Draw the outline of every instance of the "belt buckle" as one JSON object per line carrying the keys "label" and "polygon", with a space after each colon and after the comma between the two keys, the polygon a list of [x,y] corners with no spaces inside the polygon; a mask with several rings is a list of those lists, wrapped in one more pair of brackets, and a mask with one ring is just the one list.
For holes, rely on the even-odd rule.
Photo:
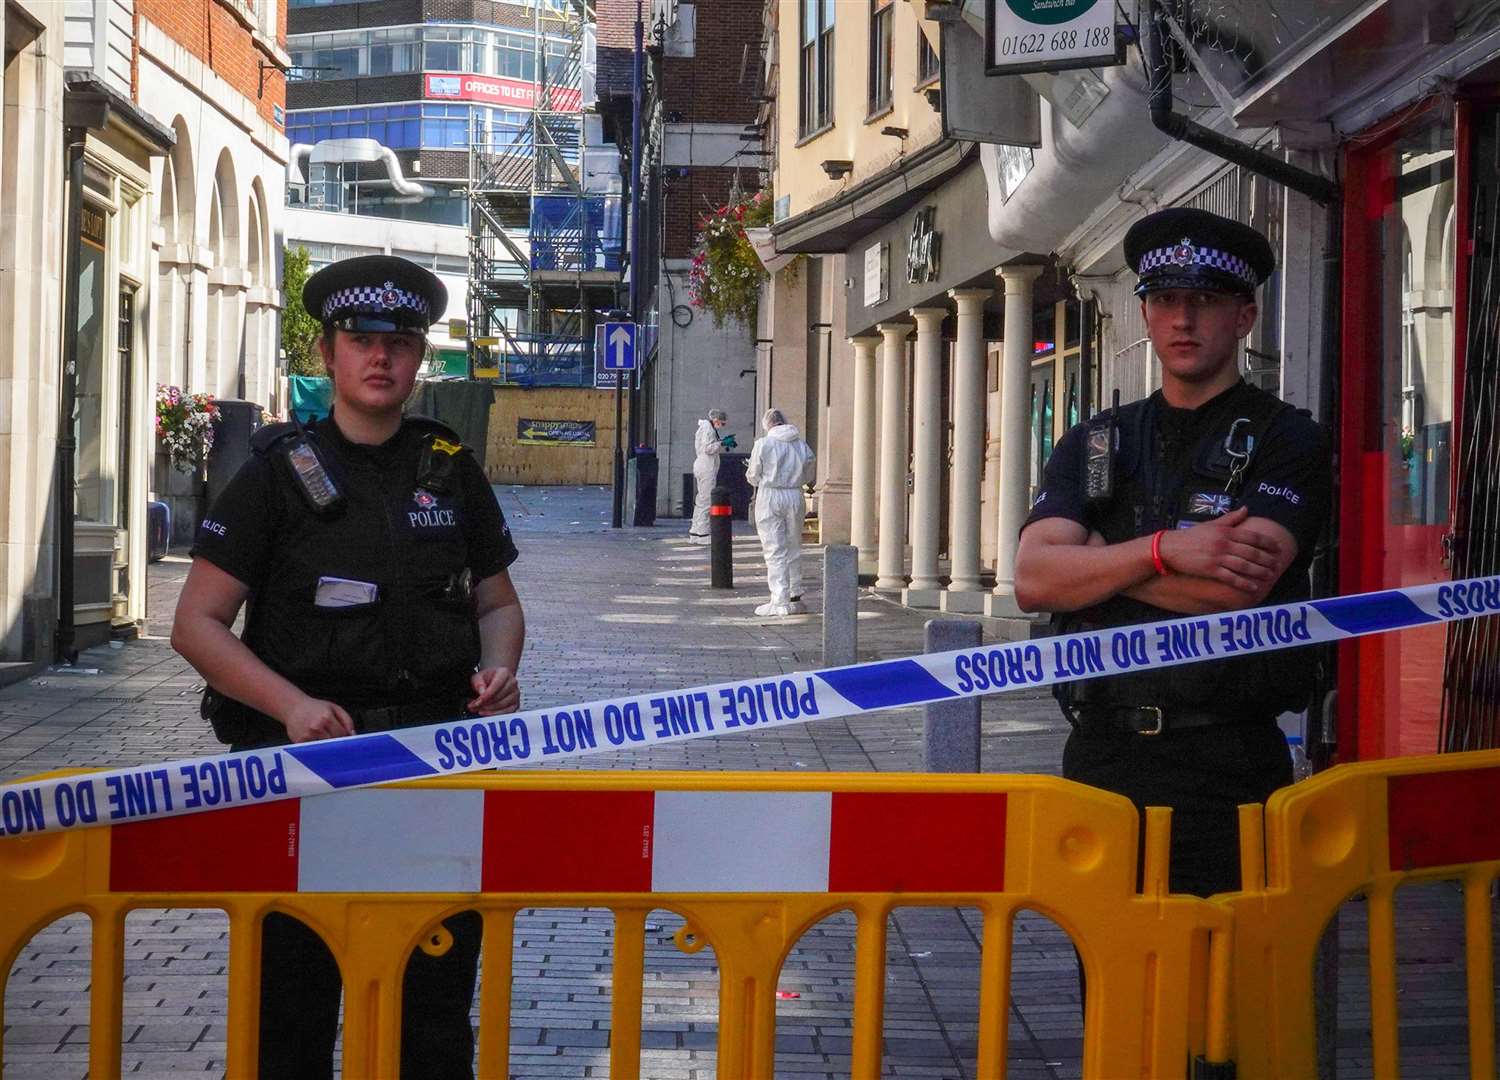
{"label": "belt buckle", "polygon": [[1150,706],[1138,706],[1137,711],[1155,714],[1155,727],[1148,729],[1143,729],[1135,732],[1140,735],[1150,737],[1160,736],[1164,731],[1164,713],[1160,707]]}

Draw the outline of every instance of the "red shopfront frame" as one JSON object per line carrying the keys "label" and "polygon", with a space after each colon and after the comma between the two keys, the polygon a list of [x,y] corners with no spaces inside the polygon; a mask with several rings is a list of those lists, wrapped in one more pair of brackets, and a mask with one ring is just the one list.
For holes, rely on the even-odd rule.
{"label": "red shopfront frame", "polygon": [[[1397,141],[1441,117],[1449,102],[1435,97],[1358,137],[1345,150],[1339,431],[1339,591],[1345,595],[1448,577],[1442,553],[1457,497],[1458,468],[1450,467],[1448,481],[1449,524],[1389,525],[1389,461],[1381,396],[1384,362],[1382,288],[1389,270],[1382,253],[1382,229],[1397,186],[1389,158]],[[1399,643],[1382,634],[1343,643],[1338,648],[1338,760],[1345,761],[1390,757],[1435,750],[1446,632],[1442,626],[1406,632]],[[1472,131],[1477,101],[1463,100],[1453,105],[1453,149],[1455,254],[1452,283],[1451,454],[1462,442],[1463,389],[1471,251]]]}

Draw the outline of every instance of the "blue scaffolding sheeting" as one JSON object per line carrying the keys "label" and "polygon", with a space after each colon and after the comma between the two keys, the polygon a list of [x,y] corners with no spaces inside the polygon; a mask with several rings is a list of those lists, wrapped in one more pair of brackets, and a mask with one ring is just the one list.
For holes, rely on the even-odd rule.
{"label": "blue scaffolding sheeting", "polygon": [[531,266],[532,270],[576,272],[601,271],[619,272],[622,267],[622,226],[621,197],[617,195],[538,195],[533,196],[530,220]]}
{"label": "blue scaffolding sheeting", "polygon": [[592,387],[594,375],[592,352],[584,340],[571,336],[515,333],[504,338],[491,354],[498,369],[497,381],[504,385],[547,387]]}

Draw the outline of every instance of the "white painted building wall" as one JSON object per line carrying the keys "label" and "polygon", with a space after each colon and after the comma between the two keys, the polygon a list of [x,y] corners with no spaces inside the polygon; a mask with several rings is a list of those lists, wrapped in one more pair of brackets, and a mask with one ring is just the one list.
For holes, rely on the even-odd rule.
{"label": "white painted building wall", "polygon": [[[682,516],[682,474],[691,471],[694,455],[693,442],[698,420],[705,417],[709,408],[724,408],[731,419],[725,431],[736,435],[740,452],[748,453],[757,433],[755,358],[752,329],[734,321],[717,328],[709,314],[689,309],[693,317],[688,326],[680,327],[666,314],[660,322],[655,381],[656,446],[659,464],[657,514],[667,516]],[[688,260],[665,260],[662,268],[675,281],[679,303],[685,300]],[[663,287],[662,297],[670,296]]]}
{"label": "white painted building wall", "polygon": [[135,0],[66,0],[63,5],[64,25],[64,66],[70,70],[90,70],[101,82],[128,98],[131,91],[131,57]]}

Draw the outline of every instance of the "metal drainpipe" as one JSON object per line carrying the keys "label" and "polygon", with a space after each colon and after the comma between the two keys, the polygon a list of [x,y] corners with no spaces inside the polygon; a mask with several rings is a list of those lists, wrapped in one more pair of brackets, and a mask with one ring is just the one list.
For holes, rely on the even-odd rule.
{"label": "metal drainpipe", "polygon": [[[1143,28],[1150,81],[1149,104],[1153,124],[1162,132],[1257,174],[1262,175],[1329,208],[1323,272],[1323,336],[1319,422],[1332,425],[1337,418],[1339,331],[1341,304],[1341,191],[1333,181],[1213,131],[1174,112],[1171,72],[1166,61],[1159,11],[1161,0],[1148,0]],[[1330,659],[1310,715],[1319,728],[1317,744],[1310,748],[1316,768],[1327,767],[1335,751],[1328,725],[1333,711],[1320,715],[1325,700],[1336,686],[1336,667]],[[1311,568],[1313,596],[1334,595],[1337,587],[1337,514],[1333,514],[1326,546],[1316,554]],[[1339,497],[1335,470],[1334,505]],[[1336,656],[1330,647],[1325,654]]]}
{"label": "metal drainpipe", "polygon": [[1339,189],[1332,181],[1286,162],[1272,155],[1214,131],[1173,111],[1174,103],[1170,69],[1166,61],[1159,12],[1160,0],[1148,0],[1143,22],[1146,52],[1150,77],[1149,108],[1153,125],[1172,138],[1189,143],[1213,155],[1277,182],[1326,206],[1339,200]]}
{"label": "metal drainpipe", "polygon": [[74,499],[76,442],[72,417],[76,405],[77,383],[79,287],[85,139],[87,128],[67,128],[68,194],[66,257],[64,284],[64,346],[59,405],[56,535],[58,612],[54,646],[54,661],[71,664],[77,661],[75,626],[75,514]]}
{"label": "metal drainpipe", "polygon": [[[1336,206],[1328,214],[1325,232],[1322,343],[1318,421],[1328,428],[1337,447],[1337,421],[1341,410],[1339,369],[1342,301],[1342,215]],[[1332,766],[1337,753],[1337,648],[1324,645],[1324,676],[1318,682],[1309,715],[1317,724],[1317,742],[1306,747],[1315,771]],[[1316,553],[1311,565],[1313,597],[1335,596],[1338,590],[1339,515],[1336,510],[1341,501],[1338,467],[1333,470],[1332,500],[1335,511],[1330,516],[1325,543]]]}
{"label": "metal drainpipe", "polygon": [[[637,0],[634,25],[630,222],[631,277],[629,291],[630,320],[638,327],[641,317],[643,260],[642,256],[640,218],[642,203],[640,192],[642,177],[641,165],[644,28],[641,0]],[[624,415],[625,387],[630,386],[632,410],[631,424],[633,430],[635,398],[633,386],[636,370],[616,373],[614,487],[612,511],[612,528],[623,528],[624,485],[626,481]],[[637,330],[635,362],[638,366],[641,361],[640,338]]]}

